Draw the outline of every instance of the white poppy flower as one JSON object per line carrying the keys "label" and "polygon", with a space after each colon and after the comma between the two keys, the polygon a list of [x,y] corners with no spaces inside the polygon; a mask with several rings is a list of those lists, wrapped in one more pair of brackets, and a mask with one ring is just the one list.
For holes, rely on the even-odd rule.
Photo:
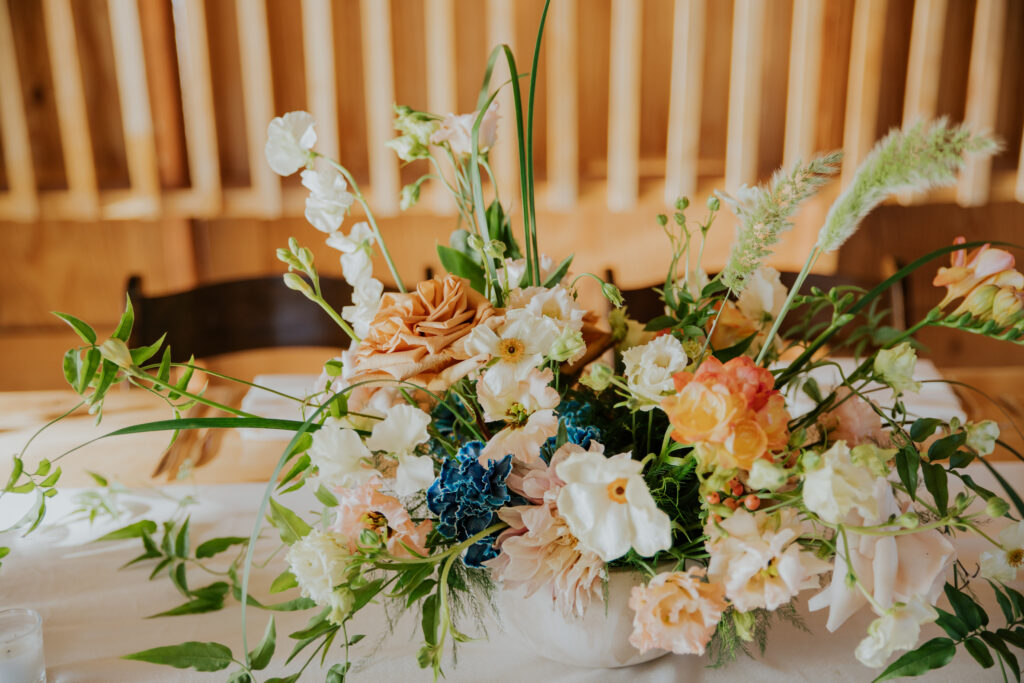
{"label": "white poppy flower", "polygon": [[311,462],[318,469],[318,480],[328,486],[347,487],[357,486],[380,474],[370,466],[371,454],[357,432],[344,426],[336,420],[330,419],[312,435],[312,443],[308,452]]}
{"label": "white poppy flower", "polygon": [[505,382],[506,376],[498,373],[485,372],[477,383],[477,395],[486,420],[491,421],[501,420],[514,421],[521,419],[539,410],[555,409],[560,401],[559,393],[550,385],[553,379],[553,372],[547,368],[543,370],[532,369],[525,379],[515,382]]}
{"label": "white poppy flower", "polygon": [[608,458],[598,453],[573,453],[556,466],[556,473],[565,483],[557,498],[558,510],[581,545],[591,550],[607,562],[622,556],[632,548],[642,556],[650,556],[671,546],[671,522],[667,514],[658,508],[641,473],[644,466],[625,452]]}
{"label": "white poppy flower", "polygon": [[353,329],[358,337],[363,338],[369,333],[370,326],[379,309],[383,290],[383,284],[374,278],[366,278],[355,286],[352,299],[354,305],[342,307],[341,317],[352,324]]}
{"label": "white poppy flower", "polygon": [[524,423],[508,425],[492,437],[481,451],[479,461],[485,465],[491,460],[499,460],[507,454],[512,454],[516,460],[529,464],[541,463],[540,448],[550,437],[558,435],[558,419],[552,409],[534,411]]}
{"label": "white poppy flower", "polygon": [[920,636],[920,625],[935,621],[938,615],[934,608],[919,596],[914,596],[911,600],[891,608],[870,624],[867,637],[860,642],[855,651],[855,655],[862,664],[875,668],[881,668],[895,651],[912,649],[916,646]]}
{"label": "white poppy flower", "polygon": [[319,171],[308,169],[301,172],[302,183],[310,192],[305,205],[305,217],[316,229],[329,234],[339,229],[355,198],[347,189],[347,184],[342,174],[332,167]]}
{"label": "white poppy flower", "polygon": [[745,288],[738,298],[736,304],[745,317],[759,325],[762,325],[775,319],[781,311],[788,294],[788,289],[781,283],[779,271],[765,265],[756,270],[748,280]]}
{"label": "white poppy flower", "polygon": [[1000,533],[998,538],[1002,547],[994,551],[983,552],[980,556],[981,575],[986,578],[1003,582],[1016,580],[1018,570],[1024,566],[1024,522],[1018,522],[1005,527]]}
{"label": "white poppy flower", "polygon": [[265,147],[265,155],[268,163],[274,172],[282,176],[288,176],[307,164],[311,157],[310,151],[317,138],[314,128],[315,122],[311,115],[304,111],[294,111],[272,120],[268,127],[268,135]]}
{"label": "white poppy flower", "polygon": [[507,309],[523,309],[535,315],[546,317],[554,321],[560,330],[569,330],[578,331],[582,329],[585,309],[577,303],[566,286],[560,284],[550,288],[539,286],[529,287],[522,289],[517,288],[510,292]]}
{"label": "white poppy flower", "polygon": [[839,441],[820,456],[819,467],[804,474],[802,494],[805,506],[827,523],[836,524],[842,522],[851,509],[856,508],[863,518],[878,518],[878,500],[876,496],[876,476],[866,468],[854,463],[851,457],[851,452],[844,441]]}
{"label": "white poppy flower", "polygon": [[354,595],[346,586],[346,576],[351,558],[347,540],[337,534],[314,528],[304,537],[295,542],[290,548],[286,557],[291,572],[295,577],[303,596],[312,599],[318,606],[331,608],[328,618],[334,623],[341,624],[351,611],[354,601]]}
{"label": "white poppy flower", "polygon": [[[440,125],[430,138],[431,143],[437,145],[447,142],[450,146],[453,154],[457,157],[467,157],[471,154],[472,146],[472,130],[479,112],[474,112],[470,114],[456,115],[451,113],[445,116]],[[479,153],[484,154],[496,143],[498,114],[498,103],[495,99],[484,114],[478,133]]]}
{"label": "white poppy flower", "polygon": [[488,354],[497,361],[489,370],[498,374],[493,380],[511,384],[522,380],[541,363],[550,350],[558,335],[558,328],[550,319],[532,314],[522,309],[515,309],[505,313],[505,321],[495,330],[487,325],[477,325],[466,338],[465,348],[474,355]]}
{"label": "white poppy flower", "polygon": [[628,389],[641,401],[640,410],[652,410],[660,401],[663,394],[674,390],[673,375],[684,370],[688,364],[689,360],[681,342],[672,335],[668,334],[656,338],[646,344],[630,348],[622,354]]}

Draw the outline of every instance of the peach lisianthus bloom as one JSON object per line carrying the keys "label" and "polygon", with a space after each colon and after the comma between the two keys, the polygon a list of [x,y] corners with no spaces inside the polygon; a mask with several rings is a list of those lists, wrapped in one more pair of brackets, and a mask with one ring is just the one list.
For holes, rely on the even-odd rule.
{"label": "peach lisianthus bloom", "polygon": [[406,509],[397,498],[381,492],[381,478],[375,478],[359,486],[339,490],[335,521],[329,530],[348,538],[350,552],[355,552],[362,531],[368,530],[378,534],[385,543],[388,552],[397,557],[410,556],[410,549],[421,556],[427,554],[425,547],[426,538],[432,527],[430,519],[417,523],[413,522]]}
{"label": "peach lisianthus bloom", "polygon": [[727,607],[724,588],[721,584],[704,582],[705,569],[695,567],[683,572],[662,573],[656,576],[645,586],[637,586],[632,589],[629,605],[634,611],[634,629],[629,641],[643,653],[656,648],[670,650],[675,653],[703,655],[706,647]]}
{"label": "peach lisianthus bloom", "polygon": [[[955,300],[966,295],[977,287],[989,284],[1003,286],[1024,287],[1024,275],[1014,269],[1015,261],[1013,254],[1001,249],[993,248],[986,244],[968,254],[965,249],[951,253],[951,266],[940,268],[933,281],[933,285],[947,287],[947,294],[938,307],[942,308]],[[962,235],[954,240],[954,244],[964,244],[967,240]]]}
{"label": "peach lisianthus bloom", "polygon": [[756,365],[750,358],[742,356],[724,364],[712,357],[704,361],[695,373],[684,372],[674,375],[676,394],[662,400],[661,406],[668,416],[673,428],[672,439],[697,446],[708,465],[749,470],[755,461],[770,452],[784,448],[788,440],[787,424],[790,418],[782,395],[773,388],[774,380],[770,372]]}

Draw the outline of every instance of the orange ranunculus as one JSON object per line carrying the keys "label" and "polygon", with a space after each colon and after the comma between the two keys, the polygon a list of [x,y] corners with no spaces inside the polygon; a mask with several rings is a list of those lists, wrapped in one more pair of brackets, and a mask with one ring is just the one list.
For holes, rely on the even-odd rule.
{"label": "orange ranunculus", "polygon": [[[986,244],[968,254],[965,249],[951,253],[951,267],[940,267],[932,285],[947,287],[947,294],[938,307],[944,307],[953,301],[968,294],[977,287],[989,284],[1014,287],[1018,289],[1024,287],[1024,275],[1014,269],[1015,261],[1013,255],[1005,250],[993,248]],[[961,236],[954,239],[954,244],[963,244],[967,241]]]}
{"label": "orange ranunculus", "polygon": [[757,459],[784,448],[789,439],[788,422],[790,418],[781,393],[774,389],[774,379],[770,372],[758,366],[749,357],[740,357],[723,364],[713,357],[704,361],[695,373],[682,372],[674,376],[676,394],[665,398],[661,404],[673,427],[672,438],[677,441],[701,447],[704,462],[710,467],[749,469]]}

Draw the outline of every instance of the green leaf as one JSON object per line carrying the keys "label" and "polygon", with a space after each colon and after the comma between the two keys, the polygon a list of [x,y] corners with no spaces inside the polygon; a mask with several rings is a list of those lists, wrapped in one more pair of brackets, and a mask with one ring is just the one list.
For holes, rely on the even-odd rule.
{"label": "green leaf", "polygon": [[77,318],[68,314],[57,312],[53,312],[54,315],[68,324],[82,340],[91,345],[95,344],[97,337],[95,332],[89,325]]}
{"label": "green leaf", "polygon": [[117,327],[112,334],[112,338],[119,339],[127,343],[134,324],[134,311],[130,296],[126,295],[126,307]]}
{"label": "green leaf", "polygon": [[159,647],[124,656],[123,659],[166,665],[182,669],[190,668],[204,672],[220,671],[228,667],[233,661],[230,649],[218,643],[190,641],[179,645]]}
{"label": "green leaf", "polygon": [[997,635],[987,631],[982,631],[979,635],[1000,657],[1004,661],[1016,680],[1020,681],[1021,675],[1019,664],[1016,658],[1003,641]]}
{"label": "green leaf", "polygon": [[188,557],[190,544],[189,541],[189,537],[190,517],[187,517],[178,532],[175,542],[175,555],[183,558]]}
{"label": "green leaf", "polygon": [[899,477],[904,486],[912,499],[916,500],[916,491],[918,483],[918,469],[920,461],[920,456],[917,450],[911,446],[905,446],[896,453],[895,460]]}
{"label": "green leaf", "polygon": [[103,399],[107,391],[112,384],[118,373],[118,367],[110,361],[104,360],[101,363],[100,376],[90,400],[90,404],[95,404]]}
{"label": "green leaf", "polygon": [[178,393],[186,389],[194,373],[195,369],[194,363],[195,361],[195,357],[191,356],[185,371],[174,386],[175,386],[176,391],[171,391],[168,395],[168,399],[175,400],[182,394]]}
{"label": "green leaf", "polygon": [[427,579],[429,580],[422,581],[411,590],[406,600],[406,606],[410,607],[432,591],[436,585],[436,581],[432,579]]}
{"label": "green leaf", "polygon": [[292,511],[282,505],[270,497],[270,522],[278,529],[283,542],[290,545],[302,538],[310,532],[310,526]]}
{"label": "green leaf", "polygon": [[997,584],[990,580],[988,581],[992,588],[998,603],[1006,621],[1010,622],[1014,621],[1014,612],[1010,601],[1006,594],[1002,592]]}
{"label": "green leaf", "polygon": [[906,653],[895,661],[876,678],[873,683],[904,677],[918,676],[929,671],[943,667],[951,661],[955,654],[956,650],[954,642],[947,638],[940,637],[928,641],[916,649]]}
{"label": "green leaf", "polygon": [[277,677],[271,678],[266,680],[266,683],[295,683],[298,679],[301,674],[297,673],[284,677]]}
{"label": "green leaf", "polygon": [[991,668],[994,664],[994,660],[989,650],[981,639],[976,637],[972,637],[963,642],[964,646],[967,651],[979,664],[984,669]]}
{"label": "green leaf", "polygon": [[255,649],[248,654],[248,660],[250,668],[254,670],[262,670],[269,664],[273,656],[276,645],[276,631],[274,619],[271,617],[263,637]]}
{"label": "green leaf", "polygon": [[438,594],[434,593],[425,599],[422,607],[421,626],[425,642],[433,647],[437,644],[438,636],[438,626],[440,603]]}
{"label": "green leaf", "polygon": [[240,670],[232,673],[228,678],[226,683],[253,683],[251,676],[245,670]]}
{"label": "green leaf", "polygon": [[167,383],[170,377],[171,351],[169,346],[164,348],[164,351],[159,368],[158,367],[157,378],[161,381]]}
{"label": "green leaf", "polygon": [[64,377],[70,386],[77,391],[78,370],[81,364],[80,352],[76,349],[69,349],[63,356],[62,366]]}
{"label": "green leaf", "polygon": [[344,683],[350,664],[347,662],[336,664],[329,669],[325,679],[325,683]]}
{"label": "green leaf", "polygon": [[437,251],[442,264],[448,272],[467,279],[474,290],[484,293],[486,288],[486,284],[483,268],[472,260],[469,256],[453,248],[438,244]]}
{"label": "green leaf", "polygon": [[945,595],[954,609],[957,615],[968,627],[972,631],[988,624],[988,617],[986,613],[974,600],[964,593],[958,590],[948,582],[944,588]]}
{"label": "green leaf", "polygon": [[270,587],[269,592],[273,594],[282,592],[291,588],[297,587],[298,585],[296,578],[289,570],[285,570],[282,574],[275,578]]}
{"label": "green leaf", "polygon": [[913,423],[910,430],[910,436],[913,441],[918,442],[922,442],[934,433],[938,426],[944,423],[940,420],[935,418],[920,418]]}
{"label": "green leaf", "polygon": [[946,459],[955,453],[957,449],[966,443],[966,432],[958,432],[937,440],[929,447],[928,454],[929,460],[933,462]]}
{"label": "green leaf", "polygon": [[549,288],[553,287],[560,282],[567,273],[575,255],[570,255],[565,258],[543,283],[544,287]]}
{"label": "green leaf", "polygon": [[672,327],[677,323],[676,319],[667,315],[661,315],[650,320],[644,327],[645,331],[658,331]]}
{"label": "green leaf", "polygon": [[50,461],[46,459],[42,459],[38,464],[35,473],[34,471],[34,476],[45,476],[49,472],[52,465]]}
{"label": "green leaf", "polygon": [[756,337],[758,333],[754,333],[738,342],[732,346],[719,350],[715,350],[713,354],[715,358],[724,363],[740,356],[748,349],[753,341]]}
{"label": "green leaf", "polygon": [[223,596],[218,599],[197,598],[189,601],[169,610],[159,613],[151,615],[146,618],[154,618],[170,616],[175,616],[206,613],[222,609],[224,605],[224,599]]}
{"label": "green leaf", "polygon": [[996,635],[1006,641],[1018,648],[1024,649],[1024,634],[1018,626],[1018,631],[1010,631],[1009,629],[1003,628],[997,630]]}
{"label": "green leaf", "polygon": [[197,547],[195,554],[196,559],[202,559],[212,557],[234,545],[238,545],[247,544],[249,540],[247,537],[219,537],[204,542]]}
{"label": "green leaf", "polygon": [[921,467],[926,488],[933,498],[940,515],[945,516],[947,512],[948,504],[948,479],[946,470],[941,465],[933,463],[921,463]]}
{"label": "green leaf", "polygon": [[338,506],[338,501],[334,494],[327,490],[325,486],[322,483],[318,488],[315,493],[316,498],[327,507],[331,507],[332,508]]}
{"label": "green leaf", "polygon": [[953,639],[958,641],[964,639],[970,631],[966,624],[956,616],[939,608],[935,608],[938,615],[936,624],[941,628]]}
{"label": "green leaf", "polygon": [[130,350],[133,365],[141,365],[147,361],[155,355],[163,344],[166,337],[166,332],[155,342],[149,345]]}
{"label": "green leaf", "polygon": [[357,612],[379,594],[385,583],[385,579],[376,579],[363,586],[353,590],[354,600],[351,612],[353,613]]}
{"label": "green leaf", "polygon": [[55,470],[38,485],[43,488],[48,488],[52,487],[56,484],[60,477],[62,473],[62,469],[59,467]]}
{"label": "green leaf", "polygon": [[4,490],[11,490],[23,472],[24,464],[21,458],[17,456],[12,456],[13,463],[12,470]]}
{"label": "green leaf", "polygon": [[95,542],[126,539],[140,537],[147,533],[151,534],[156,531],[157,527],[156,523],[150,520],[141,520],[141,521],[131,524],[109,533],[95,540]]}
{"label": "green leaf", "polygon": [[75,388],[78,394],[82,394],[87,389],[94,378],[102,360],[102,357],[98,349],[92,348],[86,352],[84,362],[81,363],[78,370],[77,382]]}
{"label": "green leaf", "polygon": [[169,573],[169,576],[172,582],[178,589],[181,593],[187,597],[190,593],[187,582],[186,566],[184,562],[180,562],[172,568]]}

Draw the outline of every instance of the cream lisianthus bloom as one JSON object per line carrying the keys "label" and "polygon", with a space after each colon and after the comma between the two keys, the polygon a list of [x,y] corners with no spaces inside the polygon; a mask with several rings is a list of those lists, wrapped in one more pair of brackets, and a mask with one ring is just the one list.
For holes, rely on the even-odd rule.
{"label": "cream lisianthus bloom", "polygon": [[1000,430],[998,424],[991,420],[986,420],[975,423],[969,423],[965,425],[966,437],[966,445],[980,455],[985,456],[991,454],[994,450],[996,442],[1000,435]]}
{"label": "cream lisianthus bloom", "polygon": [[726,596],[740,612],[745,612],[759,608],[774,610],[785,604],[800,591],[818,585],[817,575],[832,569],[830,565],[804,550],[795,542],[804,531],[794,509],[788,508],[775,513],[760,512],[752,513],[740,507],[729,518],[706,529],[708,537],[707,548],[711,556],[708,572],[709,581],[725,585]]}
{"label": "cream lisianthus bloom", "polygon": [[[454,156],[464,158],[470,156],[472,149],[472,130],[479,112],[468,114],[457,115],[450,113],[445,116],[437,130],[430,137],[430,142],[436,146],[447,142]],[[478,133],[479,152],[484,155],[494,144],[497,138],[498,102],[494,100],[484,114]]]}
{"label": "cream lisianthus bloom", "polygon": [[339,229],[355,198],[347,189],[347,184],[342,174],[331,167],[320,171],[308,169],[301,172],[302,183],[310,192],[306,199],[305,208],[305,217],[316,229],[329,234]]}
{"label": "cream lisianthus bloom", "polygon": [[650,410],[657,406],[665,394],[672,392],[674,388],[673,375],[684,370],[690,362],[681,342],[669,333],[656,338],[641,346],[635,346],[625,351],[622,355],[627,384],[630,390],[640,401],[639,408],[645,411]]}
{"label": "cream lisianthus bloom", "polygon": [[1024,522],[1018,522],[1005,527],[998,536],[1001,547],[994,551],[987,551],[982,553],[979,558],[981,575],[986,578],[1006,582],[1015,580],[1019,569],[1024,567]]}
{"label": "cream lisianthus bloom", "polygon": [[817,468],[804,474],[802,494],[805,507],[829,524],[837,524],[843,521],[850,510],[856,508],[863,518],[878,518],[878,500],[876,496],[876,476],[867,469],[853,462],[850,449],[844,441],[838,441],[822,455]]}
{"label": "cream lisianthus bloom", "polygon": [[906,391],[919,392],[921,384],[913,380],[913,376],[917,359],[915,351],[909,342],[904,342],[890,349],[883,349],[878,351],[874,361],[874,371],[885,383],[889,384],[896,393],[902,393]]}
{"label": "cream lisianthus bloom", "polygon": [[585,309],[578,304],[566,286],[560,284],[550,288],[539,286],[529,287],[522,289],[517,288],[510,293],[507,308],[512,309],[523,309],[535,315],[549,318],[557,325],[560,331],[569,330],[578,331],[582,329]]}
{"label": "cream lisianthus bloom", "polygon": [[304,537],[295,542],[287,552],[287,559],[291,572],[295,577],[303,596],[312,599],[318,606],[331,608],[327,619],[340,625],[350,613],[354,603],[354,594],[346,587],[346,575],[351,557],[346,539],[340,535],[314,528]]}
{"label": "cream lisianthus bloom", "polygon": [[623,453],[607,458],[598,452],[573,453],[556,466],[556,473],[565,483],[558,496],[557,502],[558,510],[567,521],[569,528],[583,546],[590,549],[607,562],[621,557],[632,548],[641,556],[650,556],[671,546],[671,522],[667,514],[658,508],[641,473],[644,465],[632,459],[630,453]]}
{"label": "cream lisianthus bloom", "polygon": [[504,321],[496,330],[487,325],[476,325],[465,340],[466,350],[475,355],[489,355],[495,362],[487,371],[496,373],[495,382],[510,385],[526,378],[532,370],[542,363],[558,336],[558,329],[554,322],[547,317],[535,315],[522,309],[514,309],[506,312]]}
{"label": "cream lisianthus bloom", "polygon": [[366,441],[366,445],[373,451],[384,452],[394,457],[398,463],[394,488],[396,494],[403,496],[411,495],[427,488],[435,479],[433,460],[428,456],[416,456],[415,451],[417,446],[429,440],[427,428],[431,420],[428,414],[416,407],[406,404],[399,404],[390,408],[385,419],[374,426],[371,435]]}
{"label": "cream lisianthus bloom", "polygon": [[772,321],[776,318],[781,311],[788,294],[788,290],[781,282],[780,273],[772,267],[762,266],[755,271],[748,281],[746,287],[737,299],[737,306],[744,316],[760,326]]}
{"label": "cream lisianthus bloom", "polygon": [[358,433],[334,419],[328,419],[320,429],[313,434],[312,443],[308,452],[311,464],[317,467],[317,479],[327,486],[347,487],[359,485],[380,474],[370,465],[372,455],[363,442]]}
{"label": "cream lisianthus bloom", "polygon": [[855,656],[863,665],[880,669],[895,651],[912,649],[916,646],[920,636],[920,625],[935,621],[938,615],[934,608],[919,596],[915,596],[906,603],[900,603],[891,608],[870,624],[867,637],[860,642],[855,651]]}
{"label": "cream lisianthus bloom", "polygon": [[268,127],[268,135],[265,147],[265,155],[269,165],[274,172],[282,176],[288,176],[307,164],[311,158],[311,149],[317,139],[314,128],[315,122],[311,115],[304,111],[293,111],[272,120]]}

